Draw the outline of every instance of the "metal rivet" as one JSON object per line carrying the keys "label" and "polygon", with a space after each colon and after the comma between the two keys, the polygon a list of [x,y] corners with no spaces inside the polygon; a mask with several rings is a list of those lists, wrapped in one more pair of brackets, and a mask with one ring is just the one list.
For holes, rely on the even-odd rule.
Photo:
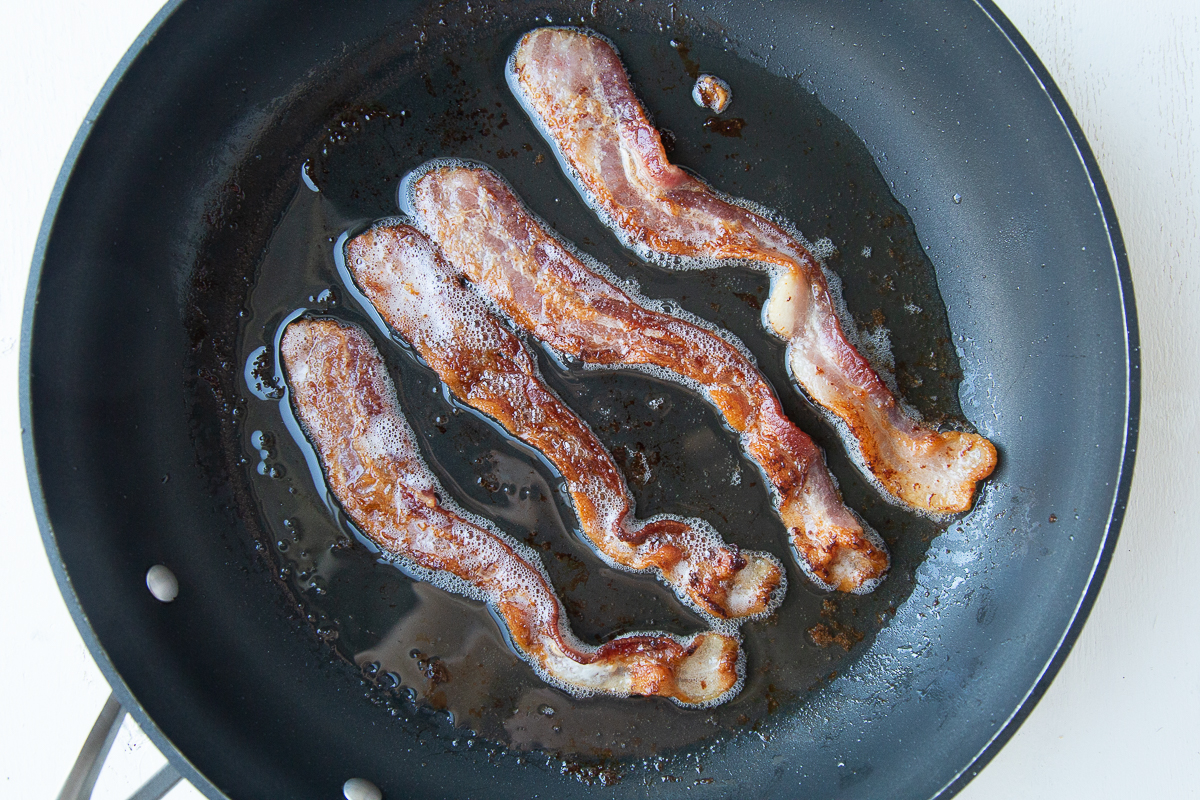
{"label": "metal rivet", "polygon": [[381,790],[374,784],[362,778],[351,778],[343,783],[343,793],[346,800],[382,800],[383,794]]}
{"label": "metal rivet", "polygon": [[166,603],[172,602],[178,596],[179,590],[178,580],[171,570],[162,564],[151,567],[146,574],[146,585],[153,596],[161,602]]}

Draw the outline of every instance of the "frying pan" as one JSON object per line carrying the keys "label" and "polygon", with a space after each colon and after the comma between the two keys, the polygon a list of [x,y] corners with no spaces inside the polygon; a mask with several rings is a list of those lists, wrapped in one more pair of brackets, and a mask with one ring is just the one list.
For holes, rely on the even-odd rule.
{"label": "frying pan", "polygon": [[[24,318],[21,401],[26,460],[37,516],[61,588],[88,646],[122,702],[180,772],[210,797],[334,797],[347,777],[368,776],[391,797],[700,796],[927,798],[952,795],[986,764],[1034,706],[1084,623],[1114,546],[1131,476],[1138,412],[1137,332],[1129,271],[1109,196],[1081,132],[1048,75],[1009,23],[989,3],[947,2],[908,7],[857,2],[505,4],[207,2],[170,3],[146,30],[106,87],[67,159],[38,240]],[[367,113],[393,113],[377,99],[454,55],[473,51],[546,21],[582,21],[616,37],[660,34],[718,49],[824,105],[858,138],[928,256],[945,309],[933,315],[951,334],[961,413],[1000,446],[1002,462],[975,511],[941,531],[913,519],[892,530],[894,610],[829,676],[778,714],[766,735],[746,730],[705,745],[703,782],[631,767],[615,785],[590,786],[538,754],[516,757],[456,744],[453,735],[377,689],[298,605],[264,536],[262,509],[230,434],[253,409],[238,360],[247,296],[309,165]],[[876,521],[894,513],[870,502],[819,419],[794,398],[789,408],[825,447],[850,502]],[[361,204],[346,226],[395,212],[393,175],[369,175],[376,163],[342,189]],[[176,602],[160,605],[145,589],[144,573],[156,563],[171,565],[182,586]],[[582,211],[557,211],[547,194],[534,208],[587,247]],[[651,110],[668,123],[672,112],[637,55],[626,52]],[[816,211],[783,195],[797,188],[786,180],[771,200],[804,229],[820,228]],[[917,348],[893,322],[898,360]],[[750,186],[700,169],[732,192]],[[851,312],[871,308],[848,284]],[[575,203],[564,183],[554,202]]]}

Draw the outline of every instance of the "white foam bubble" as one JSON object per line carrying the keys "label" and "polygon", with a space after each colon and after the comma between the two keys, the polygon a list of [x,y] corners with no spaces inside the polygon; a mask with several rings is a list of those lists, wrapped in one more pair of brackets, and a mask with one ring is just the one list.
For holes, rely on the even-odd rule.
{"label": "white foam bubble", "polygon": [[837,252],[837,248],[831,239],[826,236],[813,242],[809,248],[809,252],[820,262],[825,262],[833,256]]}
{"label": "white foam bubble", "polygon": [[890,332],[888,328],[883,325],[877,325],[869,328],[863,328],[858,330],[858,350],[872,365],[894,394],[898,393],[895,384],[895,360],[891,347]]}

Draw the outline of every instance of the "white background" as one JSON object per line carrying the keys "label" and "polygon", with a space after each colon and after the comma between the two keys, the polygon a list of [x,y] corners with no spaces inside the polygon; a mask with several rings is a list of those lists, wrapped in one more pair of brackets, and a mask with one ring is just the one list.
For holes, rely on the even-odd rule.
{"label": "white background", "polygon": [[[1130,255],[1141,327],[1143,378],[1140,449],[1126,521],[1106,582],[1086,627],[1054,684],[1010,743],[960,796],[966,800],[1026,798],[1200,797],[1200,651],[1195,580],[1200,558],[1200,412],[1200,218],[1200,4],[1193,0],[1001,0],[1001,6],[1043,60],[1082,124],[1113,197]],[[52,576],[33,516],[22,464],[17,385],[20,316],[35,238],[59,167],[89,106],[123,53],[159,8],[159,0],[84,3],[79,0],[0,0],[0,181],[0,502],[5,566],[0,588],[0,795],[9,799],[54,797],[109,690],[74,628]],[[95,797],[124,798],[163,762],[153,746],[127,721]],[[195,789],[181,784],[169,798],[200,797]]]}

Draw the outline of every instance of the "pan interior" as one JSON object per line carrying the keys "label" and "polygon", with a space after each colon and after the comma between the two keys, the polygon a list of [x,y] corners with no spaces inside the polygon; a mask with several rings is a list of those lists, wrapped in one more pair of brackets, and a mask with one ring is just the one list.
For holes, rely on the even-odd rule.
{"label": "pan interior", "polygon": [[[765,733],[772,716],[789,717],[831,674],[844,671],[912,590],[911,576],[940,526],[880,501],[852,465],[830,427],[788,382],[782,343],[763,331],[760,320],[767,276],[747,268],[678,273],[640,263],[586,210],[504,84],[503,65],[523,27],[504,37],[488,37],[378,82],[389,88],[330,122],[335,134],[313,143],[297,188],[252,275],[234,361],[264,385],[227,432],[246,463],[227,467],[244,475],[267,543],[272,546],[297,604],[345,660],[361,666],[368,680],[450,713],[456,724],[513,749],[539,748],[575,758],[646,758],[750,728]],[[742,455],[737,437],[701,399],[682,387],[629,370],[588,370],[541,352],[542,375],[583,415],[622,465],[642,517],[664,512],[703,517],[743,547],[772,551],[791,566],[789,599],[771,619],[745,626],[749,681],[737,698],[715,709],[681,709],[664,700],[577,699],[547,686],[510,652],[484,607],[414,583],[368,546],[348,547],[360,535],[331,507],[276,371],[281,328],[298,314],[326,314],[357,322],[375,333],[392,364],[403,406],[447,488],[472,511],[498,520],[508,532],[538,549],[567,607],[572,628],[591,644],[647,627],[687,635],[705,626],[654,579],[608,569],[584,542],[555,472],[525,446],[442,390],[440,382],[405,345],[397,345],[338,263],[343,241],[376,218],[395,213],[396,188],[403,175],[433,156],[487,161],[513,181],[535,210],[649,297],[668,300],[739,334],[771,376],[793,418],[820,435],[847,496],[887,538],[895,560],[895,577],[869,596],[829,595],[813,590],[788,553],[785,534],[757,468]],[[779,204],[815,238],[840,243],[828,261],[845,279],[863,326],[878,335],[888,319],[898,320],[899,375],[928,418],[965,426],[957,407],[958,365],[933,271],[903,207],[894,200],[864,145],[807,91],[729,53],[705,35],[625,32],[611,31],[674,143],[674,158],[737,193]],[[689,97],[697,63],[738,85],[737,135],[722,133]]]}
{"label": "pan interior", "polygon": [[[653,784],[670,794],[846,795],[932,796],[972,760],[1019,705],[1059,645],[1105,541],[1126,426],[1125,328],[1111,244],[1074,144],[1008,42],[971,6],[950,5],[954,46],[927,35],[900,9],[886,22],[839,5],[778,9],[770,31],[755,16],[678,4],[481,7],[477,5],[289,10],[258,2],[222,10],[194,2],[178,7],[117,87],[77,163],[48,244],[31,338],[30,388],[38,466],[55,541],[81,606],[107,657],[165,736],[223,792],[329,796],[349,774],[367,775],[391,792],[463,796],[529,788],[581,797],[595,781],[631,797]],[[339,237],[395,212],[398,179],[430,157],[474,158],[494,166],[552,227],[651,297],[668,299],[742,337],[779,393],[789,415],[824,447],[848,503],[885,537],[894,559],[891,577],[869,597],[822,596],[796,571],[758,473],[705,404],[681,389],[631,372],[592,372],[540,355],[544,377],[594,428],[625,468],[641,517],[662,511],[703,517],[738,545],[773,551],[789,566],[789,598],[773,618],[745,626],[749,681],[738,699],[713,711],[683,710],[661,700],[574,699],[543,684],[508,650],[484,608],[414,582],[380,560],[328,503],[279,387],[273,355],[281,325],[300,312],[360,322],[380,344],[426,453],[455,498],[539,548],[578,635],[592,643],[641,627],[689,633],[701,625],[660,584],[605,568],[580,539],[551,469],[442,391],[432,373],[377,324],[335,265]],[[725,191],[775,208],[812,240],[829,237],[850,310],[863,330],[887,331],[903,395],[934,423],[978,428],[1000,446],[1003,464],[972,514],[943,527],[883,503],[852,466],[834,432],[789,384],[780,347],[758,324],[766,278],[749,268],[673,274],[638,262],[586,210],[503,83],[503,62],[521,31],[546,23],[588,24],[615,40],[650,111],[674,143],[671,157]],[[728,79],[736,97],[717,125],[689,99],[697,69]],[[146,567],[170,563],[185,587],[177,604],[157,606],[138,585]],[[960,50],[968,44],[1000,73],[977,76]],[[818,646],[807,632],[819,625],[849,646]]]}

